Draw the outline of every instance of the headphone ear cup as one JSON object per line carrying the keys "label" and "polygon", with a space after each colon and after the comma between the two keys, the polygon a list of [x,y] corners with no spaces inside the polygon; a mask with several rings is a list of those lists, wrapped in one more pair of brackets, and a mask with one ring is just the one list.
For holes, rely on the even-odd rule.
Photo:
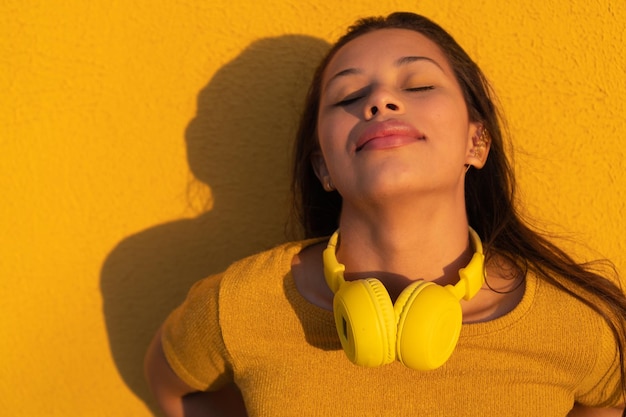
{"label": "headphone ear cup", "polygon": [[397,300],[394,307],[397,318],[397,332],[396,353],[399,361],[409,368],[420,370],[430,370],[438,368],[446,362],[454,350],[460,334],[462,323],[462,310],[459,302],[449,290],[432,282],[418,281],[408,286],[401,294]]}
{"label": "headphone ear cup", "polygon": [[396,344],[396,321],[393,304],[383,284],[375,279],[369,278],[364,280],[350,281],[342,285],[335,295],[333,305],[336,326],[343,349],[350,360],[357,365],[373,367],[393,362],[395,358]]}

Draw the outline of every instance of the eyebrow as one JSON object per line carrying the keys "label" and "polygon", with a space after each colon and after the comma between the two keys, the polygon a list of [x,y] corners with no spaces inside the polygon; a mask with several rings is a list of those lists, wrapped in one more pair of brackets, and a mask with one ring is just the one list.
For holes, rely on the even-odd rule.
{"label": "eyebrow", "polygon": [[[441,65],[437,62],[431,58],[423,56],[405,56],[401,57],[394,62],[394,67],[400,67],[421,61],[426,61],[431,63],[435,65],[440,69],[444,71]],[[327,81],[325,88],[326,90],[330,84],[337,79],[345,76],[362,74],[364,72],[358,68],[347,68],[337,73]]]}
{"label": "eyebrow", "polygon": [[438,67],[443,71],[443,68],[438,62],[431,58],[423,56],[407,56],[399,58],[395,63],[395,66],[399,67],[400,66],[406,65],[419,61],[424,61],[424,60],[434,64]]}

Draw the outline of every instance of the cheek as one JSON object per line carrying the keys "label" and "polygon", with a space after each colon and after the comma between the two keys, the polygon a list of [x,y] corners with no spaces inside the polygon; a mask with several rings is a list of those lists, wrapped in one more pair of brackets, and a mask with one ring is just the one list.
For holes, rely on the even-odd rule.
{"label": "cheek", "polygon": [[443,119],[453,119],[460,122],[468,119],[468,113],[463,98],[454,92],[448,92],[443,94],[430,102],[429,106],[433,112],[439,115]]}
{"label": "cheek", "polygon": [[319,142],[323,151],[339,147],[343,143],[345,143],[345,138],[347,137],[349,130],[342,118],[335,114],[331,113],[322,115],[318,118],[317,127]]}
{"label": "cheek", "polygon": [[346,156],[347,138],[350,131],[342,123],[341,118],[331,115],[327,115],[318,119],[317,129],[319,145],[323,156],[326,168],[329,172],[336,186],[338,186],[343,170],[347,163]]}
{"label": "cheek", "polygon": [[438,105],[432,107],[431,118],[434,125],[437,130],[445,132],[454,136],[461,135],[465,136],[467,133],[470,126],[467,110],[463,102],[459,103],[458,100],[443,100],[436,104]]}

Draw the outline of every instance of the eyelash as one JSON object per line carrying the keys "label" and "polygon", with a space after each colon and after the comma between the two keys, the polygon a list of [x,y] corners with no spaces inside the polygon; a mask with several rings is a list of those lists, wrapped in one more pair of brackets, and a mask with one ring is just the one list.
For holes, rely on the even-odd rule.
{"label": "eyelash", "polygon": [[408,88],[407,91],[416,92],[420,91],[424,91],[433,90],[435,87],[432,85],[427,85],[429,86],[425,86],[410,88]]}
{"label": "eyelash", "polygon": [[[342,107],[348,106],[349,105],[359,100],[364,97],[366,96],[362,95],[359,96],[347,98],[336,103],[335,106]],[[412,92],[419,92],[432,90],[435,88],[432,84],[427,86],[423,86],[410,88],[405,89],[405,91]]]}
{"label": "eyelash", "polygon": [[363,97],[365,96],[356,96],[358,97],[353,97],[342,100],[336,103],[335,106],[340,107],[344,107],[349,105],[357,101]]}

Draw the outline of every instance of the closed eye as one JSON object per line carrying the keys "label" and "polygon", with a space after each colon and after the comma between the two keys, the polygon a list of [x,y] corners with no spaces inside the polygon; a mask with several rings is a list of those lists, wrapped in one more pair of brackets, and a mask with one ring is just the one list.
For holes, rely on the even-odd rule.
{"label": "closed eye", "polygon": [[335,106],[342,107],[344,107],[356,102],[365,96],[357,95],[359,96],[354,96],[346,98],[336,103]]}
{"label": "closed eye", "polygon": [[334,106],[339,107],[344,107],[352,104],[357,102],[361,99],[367,96],[371,91],[371,86],[367,85],[360,88],[344,90],[345,93],[338,96],[338,98],[341,97],[338,102],[336,102]]}
{"label": "closed eye", "polygon": [[433,85],[428,85],[430,86],[424,86],[408,88],[407,87],[406,91],[415,92],[425,91],[432,90],[435,88]]}
{"label": "closed eye", "polygon": [[[354,103],[365,96],[361,94],[355,94],[357,95],[349,96],[336,103],[335,106],[340,107],[344,107]],[[426,85],[428,86],[411,87],[404,90],[411,92],[420,92],[432,90],[436,87],[433,85]]]}

